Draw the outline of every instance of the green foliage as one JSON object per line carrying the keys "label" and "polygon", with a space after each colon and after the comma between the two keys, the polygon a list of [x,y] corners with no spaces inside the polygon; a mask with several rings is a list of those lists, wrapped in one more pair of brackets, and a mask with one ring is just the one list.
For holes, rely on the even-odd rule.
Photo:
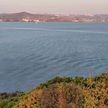
{"label": "green foliage", "polygon": [[39,84],[41,85],[37,88],[41,88],[41,89],[45,87],[47,88],[49,86],[53,84],[60,83],[58,84],[65,82],[67,83],[75,81],[74,80],[74,79],[70,77],[60,77],[58,76],[56,77],[51,80],[50,80],[43,84]]}
{"label": "green foliage", "polygon": [[1,100],[0,103],[0,108],[11,108],[16,105],[16,104],[18,101],[18,99],[16,98],[11,98],[13,99],[9,99]]}
{"label": "green foliage", "polygon": [[0,108],[105,108],[103,107],[107,108],[108,106],[108,73],[103,73],[102,75],[91,78],[75,77],[74,78],[70,77],[59,77],[59,76],[50,80],[43,84],[41,84],[35,89],[30,92],[26,93],[23,95],[9,95],[9,96],[5,94],[0,98]]}

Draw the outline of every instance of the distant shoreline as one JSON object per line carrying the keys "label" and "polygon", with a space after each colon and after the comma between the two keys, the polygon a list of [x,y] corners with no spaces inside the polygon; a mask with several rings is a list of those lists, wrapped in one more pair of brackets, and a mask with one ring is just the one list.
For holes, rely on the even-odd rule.
{"label": "distant shoreline", "polygon": [[32,23],[36,24],[41,23],[77,23],[75,24],[80,23],[108,23],[108,22],[72,22],[68,21],[70,22],[64,21],[60,22],[62,21],[53,21],[43,22],[39,21],[41,22],[28,22],[16,21],[11,22],[13,21],[1,21],[0,23]]}
{"label": "distant shoreline", "polygon": [[46,14],[33,14],[26,12],[20,12],[20,13],[0,14],[0,22],[37,22],[35,23],[42,22],[108,22],[108,14],[101,14],[97,15],[99,14],[93,15],[71,15],[65,16],[67,15],[62,15]]}

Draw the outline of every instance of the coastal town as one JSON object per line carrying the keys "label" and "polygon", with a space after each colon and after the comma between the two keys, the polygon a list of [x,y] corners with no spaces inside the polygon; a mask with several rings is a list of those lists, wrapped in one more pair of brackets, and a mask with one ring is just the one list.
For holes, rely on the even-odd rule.
{"label": "coastal town", "polygon": [[21,12],[19,13],[4,14],[0,14],[0,22],[108,22],[108,14],[90,15],[92,14],[82,15],[63,15],[47,14],[33,14],[26,12]]}

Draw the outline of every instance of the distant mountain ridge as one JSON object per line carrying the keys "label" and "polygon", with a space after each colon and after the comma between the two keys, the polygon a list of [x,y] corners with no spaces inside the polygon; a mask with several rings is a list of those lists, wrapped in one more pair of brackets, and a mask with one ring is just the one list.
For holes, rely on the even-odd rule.
{"label": "distant mountain ridge", "polygon": [[3,22],[108,22],[108,14],[90,15],[70,15],[68,16],[62,15],[46,14],[33,14],[26,12],[21,12],[17,13],[14,13],[0,14],[0,21]]}

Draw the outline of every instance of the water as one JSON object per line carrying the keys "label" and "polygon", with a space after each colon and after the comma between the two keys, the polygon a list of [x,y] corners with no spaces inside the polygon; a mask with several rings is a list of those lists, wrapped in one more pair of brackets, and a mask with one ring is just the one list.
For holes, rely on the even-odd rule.
{"label": "water", "polygon": [[39,84],[47,80],[59,75],[74,76],[78,75],[81,76],[89,76],[92,71],[92,75],[97,75],[103,72],[107,72],[108,70],[108,23],[0,23],[0,92],[8,91],[25,90],[29,90],[33,88]]}

